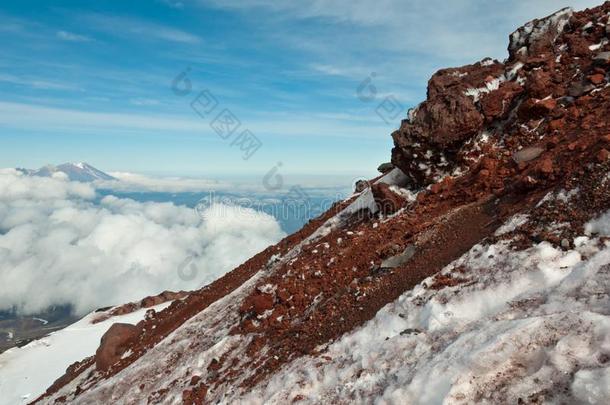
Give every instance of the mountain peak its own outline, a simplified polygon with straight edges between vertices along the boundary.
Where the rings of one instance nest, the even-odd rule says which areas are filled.
[[[90,182],[98,180],[115,180],[115,178],[100,170],[85,162],[77,162],[73,163],[64,163],[57,166],[50,164],[44,166],[37,170],[31,171],[28,174],[36,176],[49,177],[56,173],[64,173],[70,181],[86,182]]]

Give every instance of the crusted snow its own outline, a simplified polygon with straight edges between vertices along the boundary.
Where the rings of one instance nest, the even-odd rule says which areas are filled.
[[[345,225],[348,218],[356,213],[367,210],[374,214],[379,210],[373,194],[370,188],[367,188],[348,206],[343,210],[329,219],[307,238],[301,243],[304,244],[312,243],[329,234],[334,230],[339,228]]]
[[[36,340],[21,348],[12,348],[0,355],[0,405],[12,405],[30,402],[42,394],[58,378],[63,375],[67,367],[74,362],[79,361],[94,354],[98,347],[102,336],[112,324],[118,322],[135,324],[144,318],[147,308],[125,315],[112,317],[104,321],[92,325],[91,321],[103,314],[94,312],[75,323],[61,330],[52,333],[42,339]],[[151,308],[160,311],[172,302],[168,302]]]
[[[469,88],[463,93],[467,96],[473,97],[474,101],[477,102],[481,97],[483,95],[499,89],[501,83],[505,81],[505,77],[501,76],[490,81],[486,82],[484,86],[477,88]]]
[[[517,214],[495,231],[495,235],[500,236],[513,231],[519,227],[525,224],[529,220],[529,216],[525,214]]]
[[[604,47],[607,43],[608,45],[608,39],[604,38],[603,38],[600,43],[588,46],[591,51],[595,51],[600,49]]]
[[[413,192],[412,190],[395,186],[390,186],[389,189],[396,194],[402,197],[408,202],[413,202],[417,199],[418,192]]]
[[[564,253],[545,242],[523,251],[512,251],[507,241],[489,246],[478,245],[442,272],[469,279],[462,285],[436,290],[425,288],[434,281],[429,279],[384,308],[368,323],[330,345],[321,357],[304,357],[286,366],[270,380],[243,394],[244,403],[261,404],[288,403],[299,396],[301,403],[330,403],[347,399],[354,403],[403,404],[425,404],[516,403],[540,395],[543,403],[606,403],[610,385],[610,366],[606,359],[610,353],[610,244],[600,245],[597,238],[581,238],[576,249]],[[610,212],[591,223],[599,232],[610,224]],[[469,268],[465,275],[455,271],[462,266]]]
[[[394,168],[389,172],[376,181],[376,183],[384,183],[391,186],[404,186],[408,181],[408,176],[399,168]]]
[[[607,236],[610,236],[610,210],[599,217],[593,220],[586,224],[585,228],[585,232],[587,235],[596,234]]]
[[[129,367],[110,378],[103,380],[78,397],[79,403],[93,404],[100,403],[121,403],[134,404],[141,403],[142,398],[147,398],[160,389],[168,389],[168,395],[162,403],[181,403],[182,392],[186,387],[180,384],[187,382],[194,373],[203,371],[213,359],[220,359],[226,352],[245,365],[248,359],[244,352],[250,337],[230,336],[230,329],[239,322],[238,307],[242,299],[250,292],[261,277],[293,255],[288,254],[272,267],[260,271],[237,289],[214,303],[190,319],[138,359]],[[71,393],[79,383],[84,383],[89,372],[85,371],[74,381],[43,403],[52,403],[55,397],[68,394],[68,403],[71,399]],[[160,374],[159,364],[172,366]],[[172,385],[173,381],[178,381],[177,385]]]
[[[36,317],[32,318],[32,319],[37,321],[43,324],[44,325],[48,324],[48,321],[44,319],[40,318],[37,318]]]
[[[525,65],[521,62],[517,62],[512,68],[507,71],[505,78],[507,80],[512,80],[516,77],[518,73],[524,66]]]
[[[273,284],[268,283],[258,288],[258,290],[262,293],[269,294],[273,294],[277,288],[277,286]]]
[[[475,103],[478,102],[483,95],[490,93],[499,89],[500,85],[505,82],[514,80],[517,76],[518,72],[523,68],[524,64],[520,62],[517,62],[504,74],[485,83],[485,85],[481,87],[475,88],[469,88],[464,91],[464,95],[472,97]]]
[[[467,76],[468,76],[468,74],[467,72],[463,72],[455,71],[456,72],[452,72],[451,75],[453,77],[461,78]],[[483,64],[485,62],[483,62],[480,64],[483,66],[487,66],[489,65]]]

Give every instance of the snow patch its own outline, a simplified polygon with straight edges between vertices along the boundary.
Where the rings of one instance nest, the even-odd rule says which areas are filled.
[[[495,236],[500,236],[513,231],[525,224],[529,220],[529,216],[525,214],[518,214],[514,216],[508,221],[495,231]]]
[[[519,399],[547,395],[544,400],[550,403],[573,403],[578,399],[593,403],[603,403],[607,397],[609,369],[597,360],[610,352],[610,316],[607,309],[610,304],[610,247],[599,250],[597,240],[584,238],[576,250],[564,252],[545,242],[523,251],[512,251],[507,241],[489,246],[478,245],[441,272],[448,277],[468,277],[468,282],[436,291],[425,287],[434,283],[434,278],[428,279],[381,310],[373,320],[328,346],[323,357],[303,357],[284,367],[270,380],[245,393],[234,393],[249,404],[277,404],[290,402],[300,395],[301,403],[330,403],[348,398],[353,402],[386,404],[399,403],[420,404],[517,403]],[[455,272],[465,267],[467,272]]]
[[[598,234],[602,236],[610,236],[610,210],[609,210],[598,218],[588,222],[585,226],[585,232],[587,235]]]
[[[375,184],[382,183],[392,186],[403,186],[407,184],[409,179],[407,175],[399,168],[394,168],[389,172],[375,182]]]
[[[505,81],[505,78],[502,76],[485,83],[484,87],[474,88],[470,88],[465,91],[464,95],[468,96],[473,97],[475,103],[480,100],[481,96],[492,92],[499,89],[501,83]]]

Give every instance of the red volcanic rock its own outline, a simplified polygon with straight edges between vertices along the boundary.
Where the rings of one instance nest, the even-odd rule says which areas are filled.
[[[146,308],[158,305],[164,302],[165,301],[162,297],[158,296],[151,296],[144,298],[141,302],[141,307]]]
[[[504,64],[490,59],[487,59],[478,63],[457,68],[442,69],[433,75],[428,84],[428,99],[432,100],[438,96],[458,90],[464,90],[468,88],[477,88],[483,86],[488,82],[502,75],[504,70]]]
[[[438,97],[425,103],[420,108],[420,112],[416,117],[411,128],[406,128],[407,131],[412,130],[414,134],[429,138],[432,143],[440,146],[444,146],[464,140],[475,134],[484,122],[483,116],[476,107],[472,98],[463,94],[448,94],[436,96]]]
[[[488,122],[492,121],[499,118],[504,118],[509,111],[513,100],[524,91],[523,87],[517,83],[513,82],[509,82],[501,85],[498,90],[487,94],[481,99],[481,107],[483,114]]]
[[[552,120],[549,124],[549,128],[551,131],[555,131],[563,129],[565,125],[565,120],[563,119],[554,119],[556,120]]]
[[[523,120],[538,119],[547,116],[550,112],[554,110],[557,105],[556,100],[551,98],[542,100],[529,99],[524,102],[519,109],[519,115]]]
[[[589,81],[592,83],[596,85],[598,85],[602,84],[605,80],[605,75],[597,73],[588,77]]]
[[[102,337],[100,345],[96,352],[95,357],[96,369],[100,371],[107,371],[111,366],[115,364],[121,359],[121,355],[125,352],[128,345],[139,333],[139,329],[134,325],[122,323],[114,323]]]
[[[246,313],[253,312],[257,315],[261,315],[268,310],[272,309],[274,305],[274,299],[272,295],[263,293],[258,293],[248,297],[243,303],[240,309],[240,313]]]
[[[491,172],[494,172],[498,166],[499,165],[498,161],[492,158],[488,157],[484,157],[481,161],[481,166],[482,168]]]
[[[480,180],[484,181],[488,179],[490,177],[491,173],[490,171],[486,169],[482,169],[479,173],[479,176]]]
[[[119,315],[123,315],[131,313],[139,309],[140,307],[135,303],[128,303],[115,308],[111,312],[113,316]]]
[[[464,140],[475,133],[483,123],[483,116],[474,104],[478,96],[473,94],[487,94],[489,88],[493,88],[490,82],[501,76],[505,66],[498,62],[489,60],[472,65],[468,65],[460,68],[439,70],[430,80],[428,87],[428,99],[411,115],[409,120],[405,121],[394,138],[400,146],[410,143],[401,142],[407,140],[412,141],[414,137],[430,141],[433,145],[443,146]]]
[[[541,161],[539,166],[540,170],[543,174],[548,174],[546,175],[553,173],[554,168],[553,161],[549,158],[547,158]]]
[[[555,99],[549,98],[548,99],[540,100],[537,104],[545,110],[545,111],[550,112],[555,109],[557,105],[557,101]]]
[[[383,183],[377,183],[372,186],[371,189],[379,210],[385,215],[393,214],[405,206],[406,200],[397,194],[393,192],[387,184]]]
[[[608,150],[604,149],[603,149],[598,152],[597,157],[598,162],[602,163],[606,162],[609,158],[610,157],[610,153]]]
[[[503,85],[505,68],[503,64],[489,59],[478,63],[458,68],[440,70],[429,80],[427,100],[409,113],[409,119],[403,121],[400,128],[392,134],[396,146],[392,151],[392,163],[403,171],[417,185],[433,184],[440,174],[436,169],[438,165],[447,163],[445,155],[479,132],[487,120],[499,117],[510,110],[510,105],[521,90],[521,86],[515,83]]]
[[[568,47],[569,45],[570,52],[576,56],[581,57],[587,56],[590,52],[589,45],[585,38],[584,38],[579,34],[571,34],[566,36]]]
[[[544,70],[534,70],[528,77],[526,85],[527,90],[529,95],[534,98],[543,99],[549,95],[549,91],[553,88],[552,83],[552,78],[551,73]]]

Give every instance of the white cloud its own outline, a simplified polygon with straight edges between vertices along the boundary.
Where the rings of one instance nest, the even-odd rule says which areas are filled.
[[[250,16],[255,12],[260,12],[270,24],[277,20],[279,25],[270,27],[269,32],[276,42],[288,44],[292,48],[312,54],[310,68],[315,71],[325,71],[332,75],[344,75],[355,70],[382,72],[393,78],[394,88],[411,80],[424,80],[437,69],[451,65],[471,63],[488,56],[501,59],[507,56],[508,34],[531,19],[542,17],[569,5],[577,9],[600,5],[600,0],[578,0],[498,1],[465,0],[459,1],[435,0],[380,0],[373,2],[366,0],[310,0],[287,2],[268,0],[199,0],[203,4],[225,9],[242,11]],[[281,29],[287,25],[292,26],[295,21],[308,23],[299,25],[299,29]]]
[[[190,108],[186,99],[185,104],[185,115],[155,115],[99,112],[60,108],[31,104],[7,102],[0,101],[0,124],[10,128],[52,131],[66,131],[75,132],[81,135],[88,132],[93,132],[97,135],[111,131],[122,132],[142,132],[147,134],[151,132],[172,131],[217,137],[216,133],[210,127],[210,120],[202,119]],[[262,111],[257,114],[257,118],[242,119],[243,125],[259,136],[271,135],[278,136],[304,136],[367,138],[375,138],[385,136],[389,130],[379,118],[375,117],[366,122],[355,123],[348,119],[340,120],[334,118],[310,115],[302,113],[290,113],[282,114]]]
[[[87,42],[91,40],[90,38],[86,36],[73,33],[66,31],[58,31],[56,35],[60,39],[65,41],[76,42]]]
[[[140,106],[156,106],[160,104],[160,101],[156,99],[148,98],[134,98],[129,100],[131,104],[137,105]]]
[[[108,172],[118,180],[104,181],[98,180],[93,183],[96,188],[117,193],[122,192],[193,193],[207,192],[206,198],[212,195],[222,196],[227,195],[244,197],[256,201],[290,194],[292,187],[297,186],[306,192],[309,197],[322,196],[331,198],[333,203],[336,199],[344,198],[344,192],[350,192],[356,180],[360,180],[362,176],[357,176],[353,173],[347,174],[332,175],[325,172],[323,175],[308,175],[288,174],[284,177],[285,183],[281,190],[269,190],[263,182],[264,175],[254,177],[246,176],[239,178],[233,178],[229,181],[208,179],[200,177],[171,177],[149,176],[137,173],[123,172]]]
[[[92,185],[69,182],[62,178],[43,178],[23,176],[13,170],[1,170],[0,175],[0,309],[16,307],[23,312],[36,312],[51,305],[72,304],[79,314],[97,307],[123,303],[166,290],[194,289],[213,280],[244,261],[284,235],[275,219],[267,215],[243,208],[214,206],[201,216],[192,209],[167,203],[143,203],[111,196],[103,198],[99,204],[95,203],[95,190]],[[197,269],[192,279],[188,277],[193,268]]]
[[[115,130],[120,131],[161,131],[165,130],[178,131],[197,132],[203,135],[213,133],[206,121],[198,120],[193,112],[193,119],[186,118],[179,116],[166,116],[122,113],[106,113],[44,106],[40,105],[6,102],[0,101],[0,123],[15,128],[22,128],[52,130],[69,130],[74,132]]]
[[[97,29],[115,35],[136,37],[140,39],[158,39],[173,42],[191,44],[196,44],[201,42],[201,38],[198,36],[179,29],[134,18],[132,18],[90,13],[91,14],[82,14],[77,17],[81,21],[85,21],[90,25],[91,29]]]
[[[99,181],[95,184],[100,188],[109,189],[119,191],[142,191],[165,192],[173,193],[180,192],[192,192],[223,189],[224,190],[235,188],[235,184],[202,178],[163,177],[152,177],[140,174],[125,172],[112,172],[108,174],[118,179],[110,181]]]
[[[178,9],[182,9],[184,8],[184,4],[182,1],[174,0],[161,0],[161,2],[172,8]]]
[[[75,90],[82,91],[81,88],[70,83],[63,83],[50,80],[37,78],[19,77],[14,75],[6,74],[0,74],[0,82],[8,83],[30,87],[35,89],[52,90]]]

